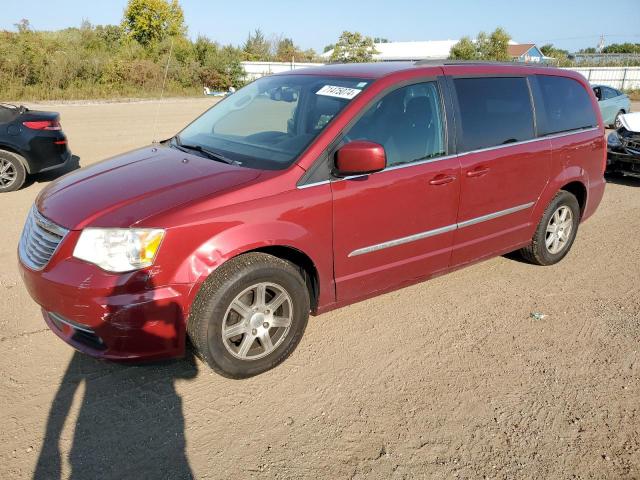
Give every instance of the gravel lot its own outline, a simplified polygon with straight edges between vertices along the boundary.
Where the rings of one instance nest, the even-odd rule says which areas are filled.
[[[251,380],[235,381],[222,378],[191,359],[161,364],[129,366],[100,362],[75,353],[46,329],[37,306],[30,300],[18,276],[15,252],[22,224],[34,197],[50,178],[41,177],[22,191],[2,195],[0,261],[0,406],[0,478],[187,478],[351,478],[355,479],[422,478],[640,478],[640,181],[612,178],[599,211],[581,229],[571,254],[556,267],[536,267],[508,258],[496,258],[455,273],[312,319],[298,351],[280,367]],[[154,135],[154,114],[159,111],[156,138],[169,136],[213,102],[209,99],[137,103],[45,106],[59,111],[72,148],[83,166],[149,142]],[[542,320],[529,318],[532,311],[548,315]]]

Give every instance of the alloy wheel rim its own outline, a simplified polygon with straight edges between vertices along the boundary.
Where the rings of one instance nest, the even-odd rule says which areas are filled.
[[[570,239],[573,228],[573,214],[570,208],[566,206],[560,206],[551,217],[546,228],[545,244],[549,253],[553,254],[557,254],[565,249]]]
[[[293,311],[293,304],[290,296],[282,286],[269,282],[260,282],[249,287],[236,296],[227,309],[222,324],[222,339],[226,349],[234,357],[243,360],[256,360],[267,356],[280,346],[286,337],[291,327]]]
[[[16,181],[17,175],[17,171],[14,165],[9,161],[5,159],[0,159],[0,187],[6,188],[12,185]]]
[[[614,121],[614,127],[617,129],[621,127],[622,125],[621,118],[620,120],[620,115],[617,115]]]

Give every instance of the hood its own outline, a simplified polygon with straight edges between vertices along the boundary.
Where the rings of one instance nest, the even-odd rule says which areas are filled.
[[[42,191],[36,201],[39,211],[47,218],[68,229],[81,229],[88,226],[103,227],[129,227],[142,221],[146,218],[177,206],[230,189],[258,178],[262,171],[222,163],[161,145],[154,145],[120,155],[69,174],[52,183]]]
[[[629,131],[636,133],[640,133],[640,112],[624,114],[619,117],[624,128]]]

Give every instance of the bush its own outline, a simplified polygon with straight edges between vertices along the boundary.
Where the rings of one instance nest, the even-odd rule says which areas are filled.
[[[231,46],[222,46],[204,37],[200,37],[194,42],[180,35],[142,44],[124,32],[120,26],[95,26],[83,21],[82,26],[53,32],[37,32],[29,29],[28,24],[17,32],[0,31],[0,101],[73,99],[127,97],[146,97],[159,95],[170,50],[172,51],[164,95],[198,95],[204,86],[221,90],[243,85],[244,72],[240,64],[241,50]]]
[[[632,89],[630,90],[626,90],[625,92],[629,97],[632,101],[640,101],[640,89]]]

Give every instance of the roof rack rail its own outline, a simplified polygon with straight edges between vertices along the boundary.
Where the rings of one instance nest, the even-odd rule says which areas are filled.
[[[414,62],[414,65],[419,66],[424,65],[435,66],[458,65],[492,65],[515,66],[540,67],[552,67],[554,66],[542,62],[538,63],[531,63],[511,61],[500,61],[478,60],[419,60]]]

